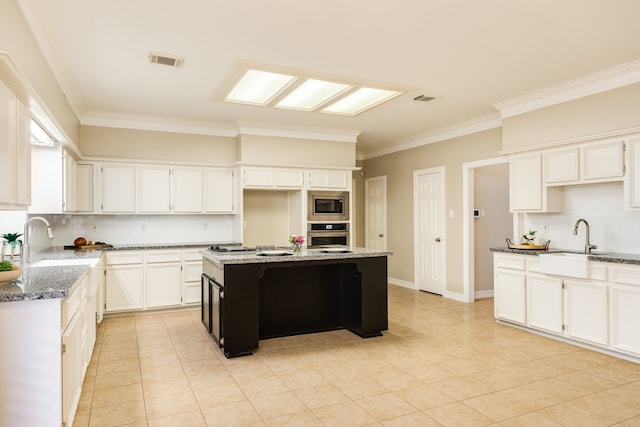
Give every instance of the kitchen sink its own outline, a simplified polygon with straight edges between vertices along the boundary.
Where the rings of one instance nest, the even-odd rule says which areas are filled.
[[[588,254],[561,252],[562,253],[543,254],[539,255],[539,267],[541,273],[571,277],[586,278],[590,277],[590,262],[588,258]]]
[[[27,266],[32,267],[46,267],[77,266],[86,265],[92,267],[98,263],[99,259],[97,258],[75,259],[48,259],[42,260],[32,263]]]

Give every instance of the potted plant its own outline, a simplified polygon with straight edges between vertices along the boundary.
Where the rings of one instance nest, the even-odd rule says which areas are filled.
[[[18,278],[22,274],[22,270],[19,266],[12,264],[10,261],[4,260],[0,262],[0,284],[6,284]]]
[[[2,251],[2,256],[6,255],[5,254],[5,248],[8,244],[11,248],[11,252],[10,254],[13,259],[14,255],[21,256],[23,241],[18,237],[22,236],[22,233],[6,233],[1,235],[0,236],[4,239]],[[18,250],[16,254],[16,247],[18,247]]]

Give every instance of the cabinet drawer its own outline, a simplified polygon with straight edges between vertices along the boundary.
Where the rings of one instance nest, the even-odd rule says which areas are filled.
[[[183,253],[183,259],[186,261],[201,261],[202,259],[202,255],[200,251],[208,248],[204,247],[202,248],[191,250],[185,250]]]
[[[62,301],[61,316],[61,330],[64,331],[85,298],[88,279],[86,275],[85,275],[78,286],[71,295],[70,295]]]
[[[607,273],[606,275],[607,267],[603,264],[597,264],[593,262],[590,262],[590,279],[604,281],[608,280],[607,279]]]
[[[182,251],[151,251],[149,252],[145,252],[144,256],[146,263],[176,262],[180,262],[182,259]]]
[[[105,255],[106,263],[107,265],[136,264],[141,264],[143,261],[143,254],[140,252],[107,252]]]
[[[202,262],[196,262],[189,262],[184,264],[185,269],[184,270],[184,282],[199,282],[203,270],[202,267]]]
[[[620,267],[611,268],[612,272],[612,281],[615,283],[627,284],[632,285],[640,285],[640,270],[632,267],[628,268]]]
[[[496,255],[494,260],[495,264],[495,267],[500,268],[512,269],[521,270],[525,270],[526,263],[525,256],[514,256]]]
[[[540,273],[539,263],[539,259],[536,257],[531,258],[533,259],[527,259],[526,262],[526,270],[529,272]]]
[[[211,262],[204,262],[203,265],[203,273],[212,278],[221,285],[224,285],[224,274],[223,269],[216,266]]]

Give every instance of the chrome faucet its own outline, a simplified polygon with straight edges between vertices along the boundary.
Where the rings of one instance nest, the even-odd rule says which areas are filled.
[[[41,217],[32,217],[25,222],[23,235],[24,239],[23,246],[23,261],[25,264],[30,262],[30,258],[29,233],[29,226],[32,222],[36,221],[40,221],[44,223],[46,227],[47,235],[49,239],[54,239],[54,234],[50,224],[45,218]]]
[[[590,231],[589,224],[585,219],[581,218],[576,221],[573,234],[576,235],[578,234],[578,229],[580,222],[584,222],[586,229],[586,235],[585,252],[583,253],[590,254],[592,249],[597,249],[597,245],[591,245],[590,242]]]

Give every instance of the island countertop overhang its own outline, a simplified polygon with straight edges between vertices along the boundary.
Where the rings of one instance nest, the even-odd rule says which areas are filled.
[[[337,260],[386,256],[392,255],[392,252],[363,248],[354,247],[345,252],[335,252],[329,253],[323,252],[323,248],[317,249],[303,249],[298,253],[290,253],[286,255],[267,256],[259,255],[256,251],[242,252],[215,252],[210,249],[202,250],[201,252],[204,258],[211,261],[217,266],[221,268],[225,265],[236,264],[275,263],[280,262],[296,262],[326,260]]]

